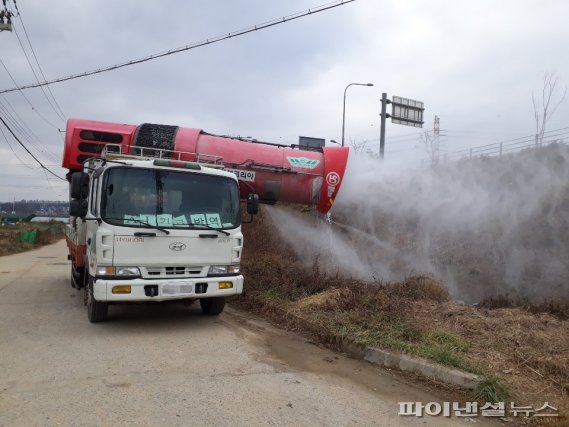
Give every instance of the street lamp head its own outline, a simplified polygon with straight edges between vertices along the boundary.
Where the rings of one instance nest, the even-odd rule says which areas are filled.
[[[367,83],[366,86],[374,86],[374,84],[372,83]]]

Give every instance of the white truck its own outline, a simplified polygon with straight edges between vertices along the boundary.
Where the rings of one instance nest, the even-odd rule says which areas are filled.
[[[84,161],[82,171],[71,171],[68,175],[70,186],[70,223],[67,229],[67,243],[72,264],[71,285],[75,288],[84,290],[89,322],[106,321],[109,305],[134,302],[194,301],[199,300],[203,313],[213,315],[221,313],[225,304],[225,297],[242,293],[243,277],[240,270],[243,242],[239,184],[235,174],[224,170],[220,159],[213,156],[194,156],[196,161],[185,161],[189,154],[164,149],[133,148],[107,143],[100,154]],[[258,210],[258,195],[251,193],[247,199],[247,212],[252,216]]]
[[[326,147],[324,139],[299,137],[299,143],[288,146],[245,138],[214,135],[201,129],[149,123],[135,125],[73,118],[67,121],[62,166],[69,170],[71,220],[67,232],[72,287],[85,290],[85,301],[90,321],[97,322],[107,319],[108,305],[131,302],[185,300],[199,299],[204,313],[215,315],[223,310],[226,296],[242,293],[243,283],[240,266],[243,247],[240,200],[247,200],[247,211],[251,216],[257,212],[259,200],[265,203],[284,202],[315,206],[320,214],[327,215],[342,184],[348,158],[348,147]]]

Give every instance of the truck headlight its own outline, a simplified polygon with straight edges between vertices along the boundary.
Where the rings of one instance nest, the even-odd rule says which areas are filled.
[[[124,278],[128,277],[132,278],[136,277],[140,277],[140,271],[138,267],[122,267],[106,266],[104,267],[97,267],[96,272],[96,277],[119,277]]]
[[[238,275],[240,272],[240,264],[233,264],[231,265],[214,265],[209,267],[208,276],[212,276],[233,275]]]
[[[140,271],[138,267],[116,267],[116,275],[122,277],[136,276],[139,277],[140,275]]]

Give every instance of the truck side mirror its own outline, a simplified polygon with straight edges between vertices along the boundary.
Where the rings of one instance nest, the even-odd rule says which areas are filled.
[[[259,196],[257,194],[251,193],[250,193],[247,198],[247,213],[251,215],[254,215],[258,213],[259,200]]]
[[[70,195],[72,199],[87,199],[89,192],[89,175],[84,172],[75,172],[71,175],[70,190]]]
[[[88,202],[86,199],[82,199],[78,200],[75,199],[70,201],[70,205],[69,210],[70,216],[83,218],[87,215],[88,209]]]

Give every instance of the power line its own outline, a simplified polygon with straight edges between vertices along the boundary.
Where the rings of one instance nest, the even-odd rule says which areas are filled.
[[[60,129],[44,117],[34,106],[29,99],[24,93],[21,89],[18,88],[19,93],[22,95],[29,105],[34,112],[46,123],[52,127],[56,129]],[[9,76],[13,83],[17,86],[17,83],[12,75],[0,57],[0,63],[3,67]]]
[[[8,103],[2,94],[2,98],[3,100],[4,101],[0,100],[0,113],[2,113],[6,118],[16,129],[16,130],[27,137],[29,137],[29,134],[27,132],[14,117],[7,107]],[[6,102],[6,105],[4,105],[4,102]]]
[[[14,116],[18,118],[21,123],[26,130],[26,132],[30,132],[27,134],[30,135],[34,134],[33,130],[25,123],[21,117],[17,112],[13,106],[11,104],[8,99],[5,95],[0,95],[0,96],[4,103],[13,114]],[[2,105],[2,101],[0,101],[0,105]]]
[[[13,28],[21,48],[23,52],[29,66],[35,78],[37,83],[40,83],[39,77],[34,69],[26,51],[18,33],[16,26],[13,26]],[[59,118],[64,121],[66,120],[65,116],[59,112],[57,110],[54,104],[48,96],[44,87],[40,86],[42,92],[48,103]]]
[[[25,163],[19,156],[15,151],[9,141],[4,132],[2,128],[0,128],[0,132],[4,138],[10,149],[16,158],[19,160],[20,164],[8,164],[12,167],[17,166],[24,166],[29,169],[33,170],[36,166],[32,166]],[[46,178],[47,186],[44,186],[44,188],[49,187],[56,195],[60,196],[64,195],[62,193],[57,191],[54,185],[66,185],[64,184],[52,184],[46,172],[43,168],[42,171]],[[6,186],[11,188],[19,186],[11,184]],[[22,187],[31,188],[35,188],[26,185]],[[0,173],[0,176],[8,174]],[[13,176],[13,173],[8,175]],[[1,185],[0,185],[0,187],[5,187]]]
[[[60,177],[53,172],[43,164],[40,160],[36,158],[20,140],[15,134],[12,130],[7,124],[1,116],[0,120],[16,140],[25,150],[42,168],[57,178],[61,180],[66,181],[64,178]]]
[[[22,162],[18,164],[14,163],[0,163],[0,167],[10,166],[11,167],[20,167],[24,166],[25,167],[29,167],[30,169],[34,169],[41,168],[40,166],[33,163],[30,163]],[[58,167],[61,165],[59,164],[54,164],[44,163],[45,166]],[[0,129],[0,133],[4,133],[1,127]]]
[[[42,185],[36,184],[29,186],[31,185],[18,185],[4,184],[0,184],[0,187],[19,188],[33,189],[37,189],[50,188],[50,186],[48,185]]]
[[[2,135],[8,146],[14,155],[15,157],[21,163],[18,165],[13,165],[16,166],[25,166],[29,169],[33,169],[32,167],[28,165],[21,159],[12,146],[9,141],[2,128],[0,128],[0,132]]]
[[[191,44],[148,56],[85,72],[36,83],[8,89],[0,90],[0,94],[10,92],[38,87],[94,75],[145,62],[201,47],[244,35],[256,31],[261,30],[324,11],[356,1],[357,0],[336,0],[336,1],[322,5],[309,9],[249,27],[222,35],[217,36]]]
[[[60,160],[56,156],[49,151],[43,148],[41,143],[39,143],[39,139],[31,129],[26,124],[9,102],[3,95],[0,95],[4,101],[0,100],[0,112],[2,112],[7,120],[12,123],[17,131],[22,135],[29,140],[30,144],[40,153],[44,154],[52,160],[56,161]],[[29,129],[29,132],[25,129]]]
[[[2,99],[6,102],[6,104],[20,119],[20,121],[10,113],[9,109],[0,101],[0,112],[5,116],[6,120],[10,122],[19,133],[29,140],[31,145],[38,153],[42,153],[52,160],[57,161],[59,160],[50,152],[46,150],[42,149],[42,145],[34,141],[34,137],[29,133],[25,130],[22,124],[27,127],[20,117],[7,100],[3,95],[1,95]],[[36,135],[35,139],[39,140]],[[31,133],[33,134],[33,130]]]
[[[386,141],[396,143],[400,143],[412,141],[417,141],[422,135],[432,133],[434,132],[431,130],[427,130],[425,131],[412,133],[394,136],[390,136],[386,137]],[[381,138],[368,139],[367,142],[379,142]],[[446,132],[444,129],[440,132]],[[441,134],[442,137],[447,135]],[[378,145],[380,144],[375,144]]]
[[[22,15],[18,9],[16,4],[16,0],[13,0],[16,8],[17,14],[19,18],[31,51],[36,62],[39,71],[44,81],[46,80],[43,70],[39,62],[25,26]],[[49,86],[46,87],[51,96],[55,105],[65,120],[65,114],[61,108]],[[17,35],[17,32],[15,27],[15,31]]]
[[[389,139],[397,139],[405,137],[409,137],[413,136],[418,137],[424,134],[425,133],[430,133],[433,131],[429,130],[424,131],[398,135],[394,136],[390,136]],[[378,139],[377,139],[378,141],[380,140]]]
[[[50,188],[53,192],[59,196],[63,196],[64,195],[60,192],[58,192],[54,186],[55,185],[62,185],[61,183],[55,184],[53,184],[48,175],[45,169],[41,169],[44,174],[47,182]]]

